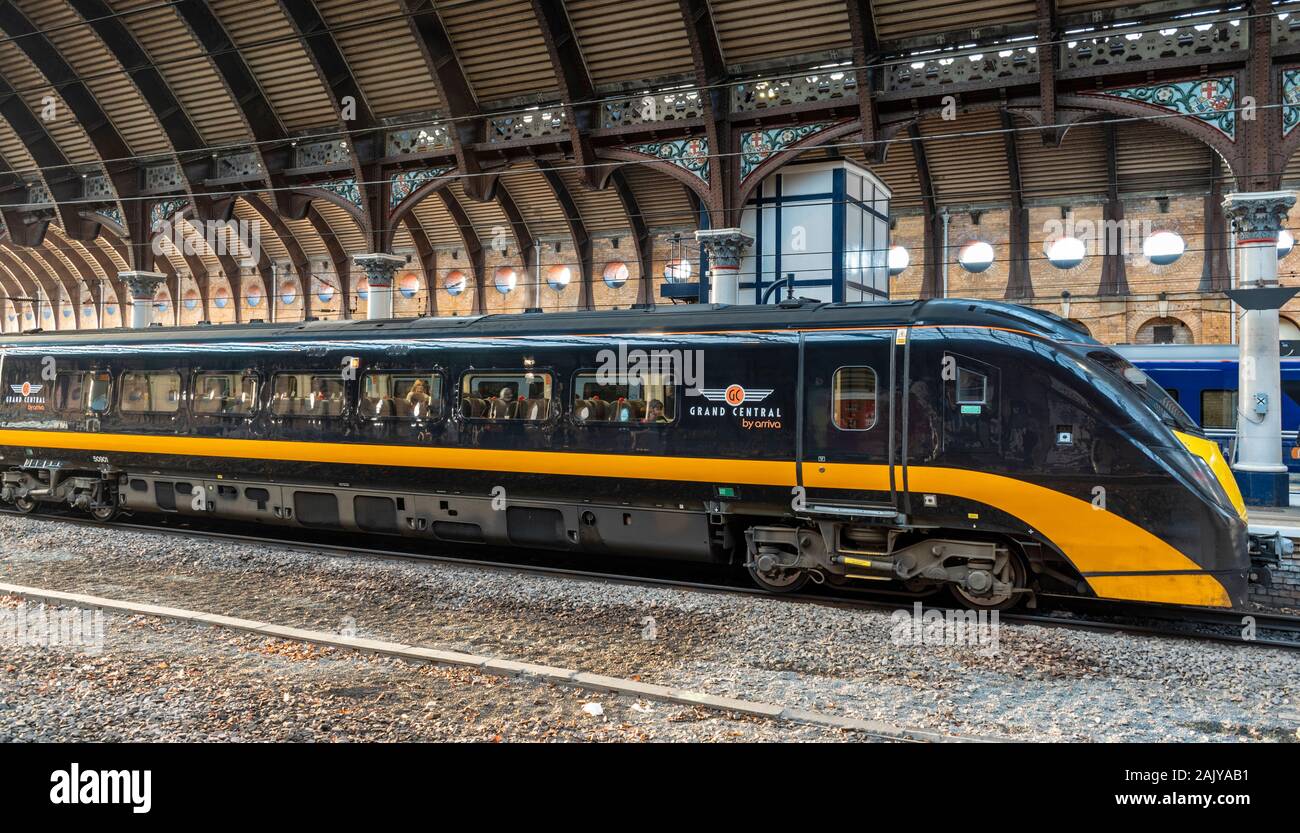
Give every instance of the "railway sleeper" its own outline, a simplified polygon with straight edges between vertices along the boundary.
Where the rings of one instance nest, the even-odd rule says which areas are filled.
[[[746,530],[747,554],[746,566],[754,579],[764,588],[788,593],[803,586],[808,580],[844,584],[854,581],[896,581],[914,591],[937,586],[948,586],[964,604],[973,607],[1009,607],[1032,595],[1025,566],[1005,542],[963,539],[938,535],[915,540],[912,531],[894,528],[862,526],[829,520],[819,520],[816,527],[755,526]]]

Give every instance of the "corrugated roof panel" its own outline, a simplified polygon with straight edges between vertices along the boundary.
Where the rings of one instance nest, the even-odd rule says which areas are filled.
[[[563,163],[557,166],[557,170],[574,201],[589,233],[630,230],[631,226],[620,198],[612,185],[600,191],[587,189],[582,183],[582,171],[569,167],[570,163]]]
[[[952,121],[930,118],[920,122],[920,132],[923,139],[930,175],[940,203],[981,203],[1001,201],[1009,198],[1010,186],[1006,152],[999,114],[991,111],[964,114]],[[952,135],[983,131],[984,135]]]
[[[21,139],[9,124],[7,120],[0,119],[0,155],[9,169],[20,174],[34,175],[37,167]]]
[[[500,180],[500,184],[505,186],[521,212],[531,232],[537,237],[570,236],[570,231],[564,211],[544,175],[533,166],[520,164],[512,167]]]
[[[872,0],[878,38],[887,41],[949,31],[970,30],[972,26],[988,26],[1035,21],[1037,16],[1035,0],[959,0],[955,2],[932,2],[928,0]]]
[[[124,258],[110,242],[100,235],[91,243],[97,246],[108,255],[109,259],[115,264],[119,272],[130,268]]]
[[[441,106],[438,93],[424,56],[412,33],[402,5],[398,0],[374,0],[360,4],[353,0],[317,0],[318,9],[333,31],[333,35],[349,64],[367,102],[377,116],[387,116],[410,112],[434,110]]]
[[[1117,171],[1120,188],[1124,191],[1173,191],[1204,190],[1208,182],[1211,150],[1207,145],[1155,123],[1122,123],[1117,126]]]
[[[56,247],[63,248],[76,253],[88,266],[92,271],[94,277],[107,280],[107,276],[96,258],[92,256],[82,242],[68,238],[57,224],[50,224],[47,235],[47,245],[52,238]]]
[[[714,22],[728,66],[797,55],[818,55],[838,50],[849,51],[851,47],[847,6],[842,0],[711,0]]]
[[[209,0],[214,12],[219,16],[228,33],[238,46],[261,87],[286,129],[293,131],[333,124],[337,117],[329,97],[310,58],[297,38],[296,31],[276,0]]]
[[[892,193],[891,210],[916,208],[923,205],[919,176],[911,143],[903,140],[891,142],[887,147],[885,161],[879,164],[868,164],[865,149],[861,144],[862,138],[859,133],[839,140],[840,151],[847,158],[870,171],[882,180]]]
[[[220,273],[224,271],[221,262],[211,248],[207,244],[204,233],[193,226],[191,220],[187,218],[182,218],[178,225],[187,244],[192,240],[195,253],[200,259],[209,276],[214,278]],[[182,274],[189,274],[191,270],[188,262],[183,259],[176,270]],[[233,253],[237,259],[242,255]]]
[[[284,216],[283,221],[298,242],[311,262],[313,272],[327,272],[332,268],[329,253],[322,239],[309,219],[295,220]],[[274,203],[267,201],[264,196],[264,202],[273,207]],[[325,265],[321,267],[323,261]]]
[[[243,221],[250,225],[257,224],[261,246],[272,260],[279,261],[289,261],[288,250],[274,230],[269,224],[262,220],[260,213],[243,199],[236,199],[234,211],[236,220]]]
[[[161,6],[153,0],[109,0],[116,11],[144,9],[121,18],[157,66],[173,93],[186,111],[207,144],[212,145],[248,141],[251,137],[246,129],[242,114],[224,83],[190,30],[172,6]]]
[[[46,31],[49,39],[74,71],[79,73],[103,110],[135,154],[165,153],[170,149],[167,138],[148,105],[127,75],[92,29],[65,3],[49,3],[45,0],[20,0],[21,9],[37,27]]]
[[[1105,137],[1101,126],[1093,122],[1073,126],[1067,130],[1058,148],[1043,145],[1041,132],[1034,130],[1024,130],[1017,133],[1017,151],[1020,163],[1022,187],[1026,199],[1038,199],[1062,196],[1104,196],[1108,190],[1108,178]],[[1027,122],[1016,120],[1017,127],[1026,127]]]
[[[557,89],[555,73],[530,0],[439,0],[437,7],[461,64],[480,103],[535,94],[554,94]]]
[[[567,0],[566,7],[593,82],[598,85],[634,81],[638,82],[689,75],[693,72],[693,62],[679,0],[643,0],[633,3],[622,0]]]
[[[367,252],[365,238],[356,218],[348,211],[337,204],[326,199],[314,199],[313,205],[330,226],[338,242],[349,255],[363,254]]]
[[[41,120],[44,127],[65,157],[74,164],[85,164],[97,162],[98,157],[85,132],[60,94],[40,72],[21,49],[11,44],[0,50],[0,73],[36,117]],[[53,99],[53,118],[46,119],[44,98],[48,96]]]
[[[646,224],[650,230],[698,227],[698,217],[684,184],[668,175],[643,164],[631,163],[622,168]]]
[[[464,247],[463,235],[449,212],[448,212],[441,196],[436,192],[428,195],[418,202],[412,210],[432,245]]]
[[[461,180],[455,180],[448,188],[468,216],[472,226],[484,248],[488,248],[497,234],[502,234],[513,242],[514,237],[511,225],[496,201],[480,202],[469,198],[465,193]]]

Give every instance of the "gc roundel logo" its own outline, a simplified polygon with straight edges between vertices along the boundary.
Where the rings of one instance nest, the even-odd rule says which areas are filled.
[[[24,382],[21,387],[21,395],[26,396],[30,396],[32,392],[32,387],[30,382]],[[743,390],[741,396],[743,397]]]
[[[740,405],[745,401],[746,393],[744,387],[738,384],[733,384],[726,389],[725,394],[725,400],[729,405],[734,406]]]

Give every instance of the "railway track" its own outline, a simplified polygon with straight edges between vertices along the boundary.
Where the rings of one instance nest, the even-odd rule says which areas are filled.
[[[106,527],[147,533],[202,537],[305,552],[446,564],[606,582],[688,589],[697,592],[743,595],[847,608],[888,611],[922,600],[923,609],[944,612],[954,609],[906,594],[822,589],[816,591],[776,596],[748,585],[744,578],[718,566],[686,565],[628,559],[629,570],[596,569],[593,557],[554,552],[479,547],[486,559],[416,550],[417,543],[403,540],[392,548],[379,548],[367,541],[294,528],[295,539],[266,534],[266,526],[250,531],[243,525],[205,523],[187,516],[177,519],[164,515],[154,523],[124,518],[105,523],[58,510],[35,513],[34,517],[76,525]],[[1000,612],[999,622],[1114,633],[1192,639],[1261,648],[1300,650],[1300,616],[1131,603],[1046,594],[1039,596],[1040,611]],[[5,506],[0,513],[23,517],[27,514]],[[1250,638],[1246,636],[1248,624],[1253,628]]]

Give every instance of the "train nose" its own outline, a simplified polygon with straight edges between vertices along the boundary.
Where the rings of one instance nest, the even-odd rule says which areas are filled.
[[[1197,437],[1175,430],[1176,437],[1190,452],[1206,462],[1234,508],[1244,523],[1248,521],[1245,503],[1235,478],[1217,443],[1211,440]]]

